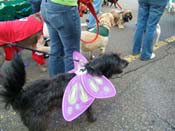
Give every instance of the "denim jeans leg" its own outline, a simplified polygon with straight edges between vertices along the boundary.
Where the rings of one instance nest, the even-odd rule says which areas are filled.
[[[142,41],[142,40],[146,26],[146,22],[148,18],[149,13],[148,10],[148,5],[143,3],[139,3],[139,10],[138,8],[139,12],[138,10],[137,23],[136,30],[133,41],[133,49],[132,51],[133,55],[139,54],[141,49]]]
[[[89,21],[87,26],[89,27],[87,28],[92,28],[96,26],[96,22],[95,17],[91,14],[93,13],[89,13],[88,18],[87,18]],[[93,6],[97,14],[99,13],[102,3],[103,0],[94,0],[93,2]]]
[[[93,28],[96,26],[96,21],[93,15],[91,13],[89,14],[87,20],[88,18],[88,24],[87,25],[88,29]]]
[[[63,73],[65,72],[64,63],[64,55],[63,46],[60,38],[57,32],[57,31],[48,24],[47,25],[49,32],[50,35],[51,33],[50,38],[50,50],[51,48],[50,53],[51,55],[49,57],[49,73],[50,77],[52,77],[59,73]]]
[[[150,9],[149,13],[150,11],[149,17],[147,22],[147,26],[146,29],[147,29],[145,33],[145,37],[143,41],[142,51],[141,55],[141,59],[149,59],[151,56],[153,52],[153,46],[154,36],[156,28],[157,25],[164,11],[165,7],[165,6],[156,5],[152,5],[151,4]]]
[[[50,37],[51,41],[51,54],[53,54],[54,55],[49,58],[49,68],[50,76],[52,76],[56,74],[66,72],[72,69],[73,69],[74,66],[72,57],[73,51],[79,51],[80,49],[80,37],[81,29],[80,22],[80,18],[77,6],[67,6],[54,3],[49,1],[47,2],[42,1],[41,11],[44,19],[48,27]]]
[[[56,29],[51,25],[53,21],[52,22],[51,18],[56,16],[54,16],[54,13],[47,11],[51,9],[49,8],[55,7],[49,2],[45,2],[47,1],[43,0],[41,6],[41,13],[45,22],[46,22],[48,29],[51,41],[50,40],[50,45],[51,49],[50,52],[51,54],[49,58],[49,73],[50,77],[52,77],[59,73],[61,73],[65,72],[64,65],[63,57],[64,55],[63,48],[60,38]],[[62,21],[60,21],[60,25],[62,26]],[[59,23],[58,24],[59,26]]]
[[[35,13],[40,11],[40,7],[41,3],[42,0],[28,0],[29,2],[30,3],[31,3],[33,11],[33,13]]]
[[[65,68],[65,72],[69,71],[74,68],[74,66],[72,56],[74,51],[80,51],[80,38],[81,30],[80,21],[80,17],[78,12],[78,8],[76,7],[70,7],[72,8],[68,8],[67,11],[64,16],[66,21],[65,22],[65,26],[63,31],[60,31],[60,33],[61,39],[64,44],[64,52],[65,60],[64,58]],[[68,13],[71,12],[73,13]]]

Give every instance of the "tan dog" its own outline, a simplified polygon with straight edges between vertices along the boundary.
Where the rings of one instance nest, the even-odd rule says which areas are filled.
[[[131,10],[121,10],[123,11],[114,9],[112,10],[111,11],[112,15],[113,13],[115,23],[118,27],[120,29],[124,28],[124,23],[129,22],[131,20],[132,20],[133,17],[132,14]]]
[[[28,17],[12,21],[10,21],[0,22],[0,47],[3,47],[5,52],[5,60],[10,60],[13,58],[14,54],[17,50],[18,53],[19,49],[15,47],[9,47],[8,43],[14,43],[18,46],[26,48],[33,49],[45,52],[49,52],[50,48],[51,47],[46,47],[44,46],[45,42],[43,38],[43,21],[39,12]],[[45,64],[45,61],[42,55],[43,54],[38,54],[34,52],[32,53],[32,57],[36,62],[39,66],[42,71],[44,71],[47,69],[42,66]]]
[[[114,18],[112,14],[110,13],[106,13],[102,14],[98,19],[99,19],[99,33],[97,39],[96,39],[91,43],[83,43],[81,40],[81,46],[80,44],[81,49],[81,53],[82,51],[85,52],[89,52],[90,59],[92,59],[94,57],[93,54],[96,49],[99,49],[100,53],[100,55],[104,54],[109,37],[109,32],[111,28],[111,27],[115,25],[114,20]],[[89,41],[93,40],[96,36],[96,33],[97,29],[95,28],[89,31],[82,31],[81,34],[81,39],[85,41]]]

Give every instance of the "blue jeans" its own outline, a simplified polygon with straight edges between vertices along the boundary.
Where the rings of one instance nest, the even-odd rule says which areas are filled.
[[[87,26],[88,28],[92,28],[96,26],[96,21],[94,16],[90,13],[89,14],[87,18],[89,22],[88,22]],[[93,2],[93,6],[97,14],[99,13],[103,0],[94,0]]]
[[[139,54],[142,47],[141,58],[143,60],[145,60],[150,58],[152,53],[153,53],[153,46],[154,34],[156,29],[156,25],[157,25],[164,11],[166,4],[162,6],[162,5],[151,4],[142,2],[139,2],[138,16],[137,19],[137,26],[133,41],[134,45],[133,46],[133,54]],[[144,39],[143,37],[144,35]]]
[[[47,1],[43,0],[41,6],[41,13],[45,22],[46,22],[48,29],[50,37],[50,44],[51,50],[50,52],[51,54],[49,58],[49,73],[50,77],[52,77],[57,74],[66,72],[74,68],[73,61],[72,57],[73,51],[80,51],[80,35],[81,31],[80,22],[80,18],[78,10],[79,9],[75,6],[66,6],[58,4],[51,2],[48,0]]]
[[[33,13],[39,12],[40,11],[40,7],[41,3],[42,0],[28,0],[31,5],[32,5]]]

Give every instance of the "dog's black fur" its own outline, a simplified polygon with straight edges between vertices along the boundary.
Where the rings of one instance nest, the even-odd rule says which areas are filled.
[[[16,56],[8,67],[4,71],[5,73],[0,75],[0,80],[1,84],[4,89],[0,94],[6,104],[5,106],[6,108],[11,105],[14,110],[19,113],[24,124],[30,131],[46,131],[48,127],[49,120],[48,119],[51,115],[52,111],[58,111],[57,109],[61,107],[63,94],[66,87],[68,83],[75,75],[74,73],[65,73],[57,75],[53,78],[36,80],[30,84],[26,84],[26,75],[24,65],[22,59],[18,56]],[[85,64],[85,68],[89,74],[96,75],[103,75],[109,78],[114,74],[118,74],[122,72],[122,69],[128,65],[128,62],[122,59],[116,54],[106,54]],[[86,112],[87,113],[87,117],[90,122],[95,121],[95,118],[90,107]]]
[[[119,0],[104,0],[102,6],[107,5],[108,7],[109,3],[111,3],[110,8],[113,4],[114,5],[116,9],[117,7],[117,5],[116,5],[118,1]]]

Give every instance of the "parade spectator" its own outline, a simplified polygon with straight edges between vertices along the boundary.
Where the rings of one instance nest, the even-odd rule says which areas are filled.
[[[156,25],[157,25],[162,15],[167,4],[168,0],[138,0],[139,5],[138,10],[137,22],[137,26],[133,41],[133,49],[132,51],[134,56],[140,53],[141,53],[140,59],[143,60],[147,60],[152,59],[156,56],[155,55],[153,52],[153,48],[154,34],[156,29]],[[144,36],[144,38],[142,37]],[[142,39],[143,38],[143,41]]]
[[[49,73],[50,77],[52,77],[57,74],[66,72],[74,68],[73,62],[72,55],[74,51],[79,51],[80,49],[80,36],[81,32],[80,19],[79,13],[77,5],[77,0],[64,0],[66,1],[60,0],[42,0],[41,9],[41,13],[43,17],[43,18],[47,25],[50,37],[50,45],[51,49],[50,51],[51,55],[49,57]]]
[[[94,28],[96,25],[96,20],[94,16],[91,14],[93,13],[89,13],[88,17],[87,18],[88,24],[87,25],[88,29]],[[99,14],[101,6],[103,2],[103,0],[93,0],[93,5],[95,10],[97,14]]]

